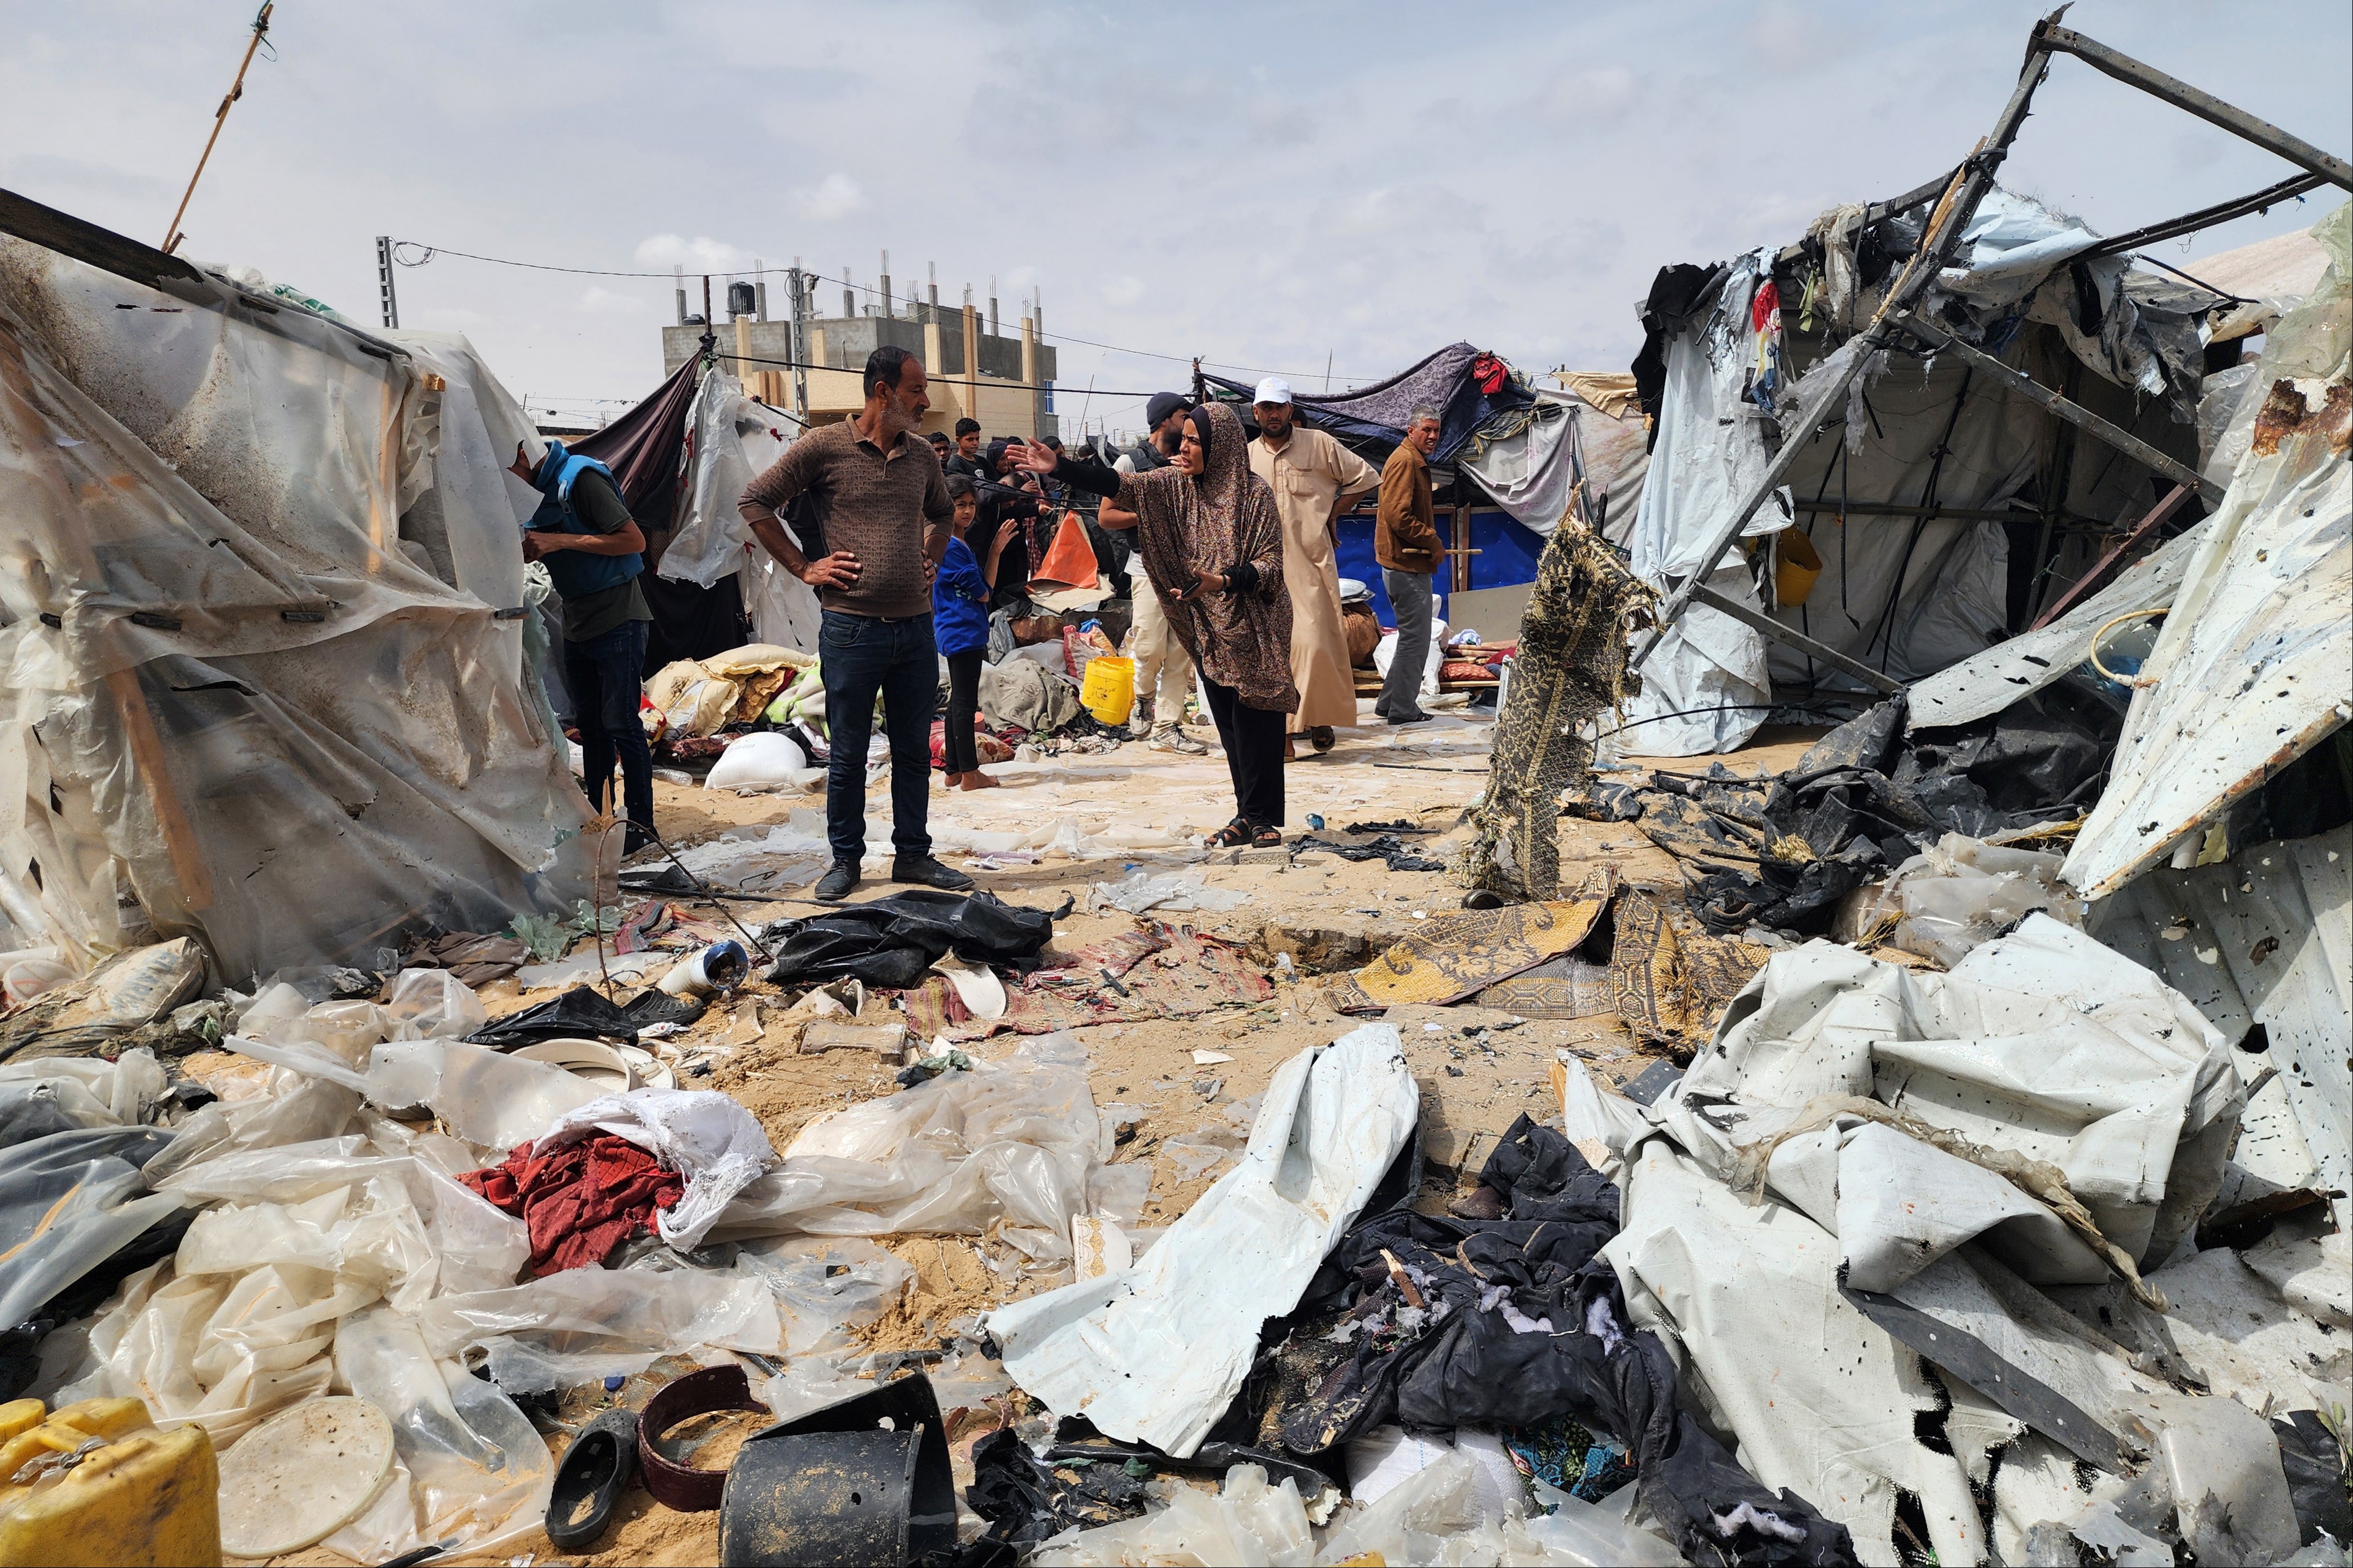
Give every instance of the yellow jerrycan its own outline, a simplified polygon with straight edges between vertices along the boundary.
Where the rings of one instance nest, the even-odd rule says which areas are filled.
[[[219,1568],[218,1472],[211,1442],[202,1427],[191,1425],[168,1433],[155,1430],[143,1402],[132,1398],[89,1399],[48,1414],[37,1399],[0,1403],[0,1564],[48,1568],[99,1562],[151,1568]]]

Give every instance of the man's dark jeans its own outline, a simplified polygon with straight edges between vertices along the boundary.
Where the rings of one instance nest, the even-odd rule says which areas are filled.
[[[639,715],[643,667],[651,623],[633,619],[596,638],[564,643],[565,679],[570,690],[584,757],[584,783],[592,805],[601,815],[610,810],[612,775],[617,756],[623,778],[623,798],[630,828],[625,832],[626,851],[634,851],[653,828],[652,769],[650,748]]]
[[[931,726],[937,705],[938,661],[931,616],[887,620],[828,610],[823,615],[819,646],[830,749],[827,806],[828,841],[835,862],[858,862],[864,855],[866,763],[877,693],[881,697],[892,762],[892,841],[898,857],[928,857],[932,847],[927,826]]]

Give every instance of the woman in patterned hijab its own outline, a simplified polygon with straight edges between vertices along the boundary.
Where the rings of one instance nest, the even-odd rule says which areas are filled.
[[[1300,703],[1290,668],[1291,605],[1282,580],[1282,529],[1271,491],[1249,466],[1243,426],[1230,407],[1215,402],[1193,409],[1174,464],[1131,476],[1031,442],[1015,448],[1018,466],[1104,498],[1135,518],[1138,552],[1175,636],[1196,662],[1226,752],[1237,799],[1235,819],[1208,840],[1208,846],[1280,845],[1284,819],[1282,752],[1287,717]]]

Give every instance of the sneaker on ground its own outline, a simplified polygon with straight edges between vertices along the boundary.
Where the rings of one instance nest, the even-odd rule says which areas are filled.
[[[1179,726],[1170,725],[1155,731],[1148,743],[1152,750],[1192,755],[1206,755],[1208,749],[1203,742],[1187,734]]]
[[[933,857],[927,855],[917,857],[898,857],[892,864],[892,880],[896,883],[912,883],[952,891],[968,889],[974,885],[972,878],[944,864]]]

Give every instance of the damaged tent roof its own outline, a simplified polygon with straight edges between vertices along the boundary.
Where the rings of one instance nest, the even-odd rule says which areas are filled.
[[[539,684],[525,675],[532,592],[514,542],[522,504],[503,468],[530,423],[462,338],[378,337],[313,308],[297,292],[203,271],[12,196],[0,215],[90,258],[0,237],[0,657],[17,675],[0,700],[0,744],[11,780],[0,809],[0,946],[57,946],[78,966],[154,931],[201,936],[223,974],[242,977],[288,964],[362,961],[426,923],[471,930],[521,910],[565,908],[584,889],[586,802],[569,778]]]

